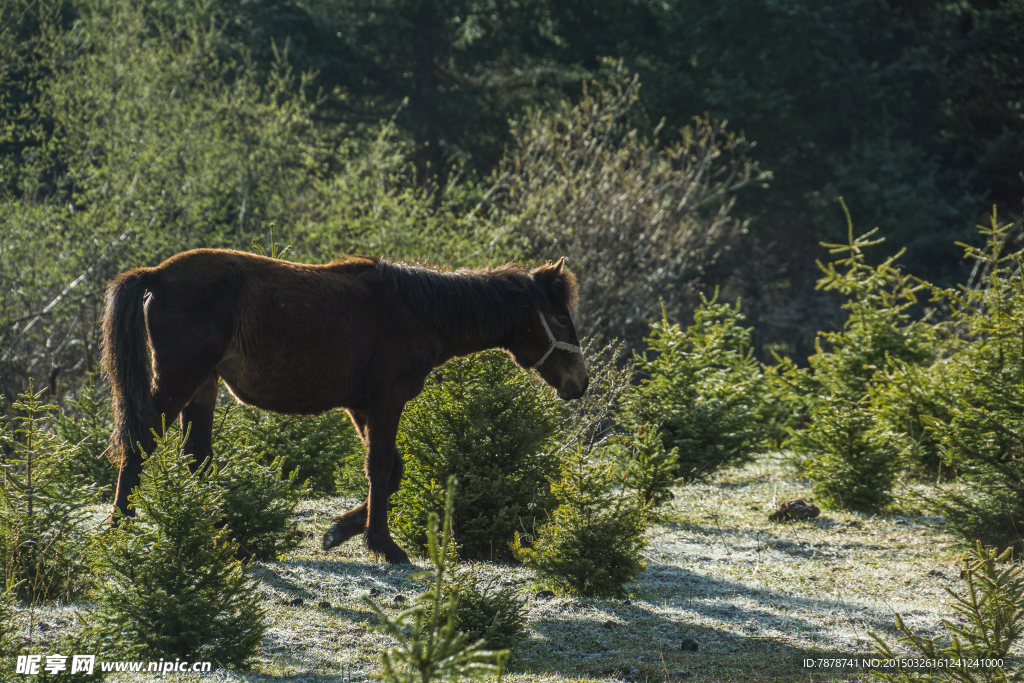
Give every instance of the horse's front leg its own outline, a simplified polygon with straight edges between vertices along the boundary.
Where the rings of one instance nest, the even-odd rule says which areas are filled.
[[[370,495],[360,505],[333,519],[334,524],[323,536],[322,549],[326,551],[365,531],[368,546],[372,552],[382,555],[391,562],[408,562],[408,555],[391,539],[387,524],[387,502],[389,497],[399,489],[403,472],[402,457],[395,447],[394,440],[397,430],[397,418],[401,410],[396,416],[385,415],[377,416],[372,422],[375,428],[370,427],[371,421],[365,413],[351,411],[353,421],[367,448],[366,473],[370,486]],[[374,479],[387,481],[382,503],[378,501],[377,509],[383,513],[383,519],[381,523],[382,535],[379,528],[373,535],[368,528],[369,513],[373,507]],[[390,467],[387,467],[388,452],[390,455]]]
[[[366,464],[366,472],[369,482],[366,536],[367,548],[376,555],[382,556],[390,563],[409,563],[409,556],[391,538],[387,520],[388,500],[391,494],[392,476],[398,466],[397,478],[401,479],[401,460],[396,448],[397,431],[402,405],[394,409],[383,410],[368,414],[367,428],[368,444]]]

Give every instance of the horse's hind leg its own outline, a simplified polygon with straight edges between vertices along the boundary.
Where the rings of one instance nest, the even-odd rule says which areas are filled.
[[[204,462],[213,457],[212,438],[212,433],[218,389],[218,377],[217,373],[211,373],[210,378],[201,386],[192,399],[182,410],[180,418],[182,433],[188,433],[188,437],[184,445],[184,452],[193,456],[193,461],[189,466],[190,472],[195,473]]]

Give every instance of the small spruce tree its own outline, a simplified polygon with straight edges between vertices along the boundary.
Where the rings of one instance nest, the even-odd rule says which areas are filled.
[[[891,501],[891,492],[896,475],[909,448],[905,436],[894,433],[885,425],[879,423],[867,400],[853,401],[847,397],[833,395],[826,401],[811,406],[808,426],[797,434],[794,444],[801,452],[809,454],[800,464],[801,473],[814,481],[813,490],[817,501],[827,507],[876,512]]]
[[[716,303],[717,293],[710,301],[702,296],[702,304],[694,313],[694,324],[684,330],[677,324],[671,324],[663,311],[662,321],[653,324],[646,353],[636,359],[637,369],[649,375],[634,392],[627,406],[628,420],[633,424],[658,424],[665,448],[677,452],[676,476],[692,480],[708,475],[721,467],[746,463],[770,442],[771,429],[763,419],[761,400],[763,372],[751,353],[750,330],[740,325],[744,319],[738,301],[735,306]]]
[[[645,504],[653,511],[665,504],[672,498],[671,487],[676,483],[677,449],[667,450],[657,429],[649,425],[640,425],[635,432],[618,437],[612,449],[615,459],[615,467],[625,487],[635,492]]]
[[[242,666],[257,650],[265,628],[264,614],[259,605],[255,582],[246,576],[236,558],[237,545],[230,541],[228,529],[218,529],[224,494],[216,466],[211,462],[203,473],[191,474],[188,469],[191,457],[183,453],[183,441],[178,433],[165,433],[159,437],[143,471],[141,485],[130,498],[139,516],[125,519],[94,547],[93,566],[100,579],[96,599],[98,607],[92,618],[94,637],[103,651],[141,658],[179,657],[183,659],[215,661],[222,666]]]
[[[6,586],[17,586],[17,594],[27,600],[72,599],[88,586],[89,575],[81,570],[90,540],[87,507],[99,501],[99,493],[95,484],[88,484],[77,470],[75,449],[45,427],[57,410],[55,405],[43,405],[31,388],[11,406],[16,414],[0,437],[0,447],[4,453],[0,468],[3,487],[0,491],[0,553]]]
[[[405,458],[405,482],[393,499],[395,534],[412,548],[426,548],[430,514],[443,515],[445,502],[443,484],[451,475],[458,475],[458,488],[453,511],[453,534],[464,558],[508,559],[509,545],[518,529],[531,529],[554,505],[546,479],[557,472],[558,460],[554,454],[553,439],[560,415],[558,400],[527,373],[517,368],[504,352],[490,351],[451,361],[428,378],[422,394],[407,406],[400,427],[398,446]]]
[[[437,515],[430,516],[427,545],[431,568],[414,576],[428,584],[427,590],[414,598],[411,607],[392,619],[371,597],[363,599],[382,621],[380,628],[396,640],[397,644],[381,654],[382,671],[375,677],[389,683],[430,683],[435,680],[456,683],[464,679],[477,680],[500,673],[508,651],[488,651],[484,639],[473,639],[458,628],[457,594],[445,589],[453,556],[445,550],[452,547],[451,525],[454,510],[455,478],[449,477],[446,490],[443,528],[439,534]]]
[[[506,650],[514,646],[525,629],[526,616],[525,599],[510,586],[496,586],[494,580],[481,580],[471,566],[460,567],[456,564],[450,568],[445,584],[443,598],[456,605],[455,621],[457,629],[467,634],[470,642],[485,641],[487,647],[493,650]],[[457,554],[451,557],[457,562]]]
[[[942,292],[951,302],[955,314],[952,321],[963,348],[949,360],[957,400],[950,403],[945,419],[928,419],[927,428],[940,447],[947,467],[961,474],[961,486],[949,489],[937,496],[936,507],[948,520],[950,529],[969,545],[978,540],[987,545],[1024,551],[1024,424],[1021,398],[1024,394],[1024,357],[1022,349],[1022,321],[1024,317],[1024,282],[1020,276],[1024,265],[1024,250],[1008,251],[1007,246],[1011,235],[1016,234],[1014,223],[1000,223],[994,211],[989,226],[979,226],[986,243],[984,248],[966,247],[966,257],[977,262],[978,281],[972,285]]]
[[[55,434],[74,446],[76,451],[72,469],[75,473],[82,475],[87,483],[95,483],[106,492],[105,501],[112,501],[117,478],[118,470],[107,457],[113,424],[110,400],[102,386],[96,387],[94,376],[89,375],[77,398],[67,401],[68,408],[57,415],[54,426]]]
[[[286,480],[296,470],[299,485],[308,483],[310,493],[333,495],[339,492],[339,483],[343,493],[354,494],[365,493],[365,478],[361,471],[365,450],[347,414],[339,410],[333,410],[311,417],[276,414],[245,406],[239,407],[218,408],[217,421],[218,427],[214,447],[214,453],[230,451],[241,441],[263,455],[263,465],[279,467],[280,476]]]
[[[590,462],[580,451],[562,461],[560,481],[551,487],[559,502],[550,521],[537,529],[537,539],[528,547],[517,534],[513,547],[515,558],[539,572],[558,589],[572,594],[586,596],[621,596],[624,592],[624,585],[634,580],[644,566],[640,553],[646,545],[647,508],[633,492],[616,492],[617,479],[611,463]]]
[[[1013,562],[1010,549],[1002,553],[977,543],[964,560],[963,578],[967,588],[962,593],[943,587],[952,598],[957,620],[942,619],[947,636],[929,638],[915,634],[905,623],[899,613],[895,615],[896,627],[903,636],[897,641],[923,659],[960,661],[963,665],[942,667],[926,672],[898,672],[871,671],[873,677],[894,683],[954,681],[962,683],[1005,683],[1024,679],[1024,673],[1019,669],[1009,670],[994,663],[1011,658],[1016,644],[1024,633],[1024,571],[1019,563]],[[879,634],[871,633],[877,652],[887,659],[902,659]],[[976,660],[989,660],[982,666],[970,665]]]

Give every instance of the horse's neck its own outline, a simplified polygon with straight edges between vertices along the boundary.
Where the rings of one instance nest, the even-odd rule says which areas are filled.
[[[510,324],[507,329],[493,329],[484,334],[479,330],[451,331],[442,342],[444,360],[459,356],[464,356],[481,351],[496,348],[507,348],[515,327]]]

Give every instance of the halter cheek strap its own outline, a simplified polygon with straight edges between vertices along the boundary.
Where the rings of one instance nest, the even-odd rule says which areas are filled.
[[[578,354],[585,359],[582,347],[565,342],[556,340],[552,333],[544,315],[538,310],[539,318],[549,340],[549,347],[539,361],[537,361],[530,369],[536,369],[544,363],[555,349],[562,350]]]

